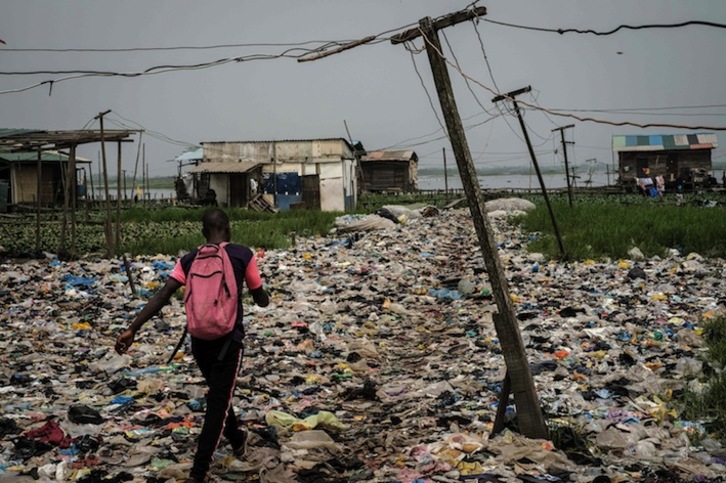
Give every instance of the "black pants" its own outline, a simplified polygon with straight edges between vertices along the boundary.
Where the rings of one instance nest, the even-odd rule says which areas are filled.
[[[231,405],[236,380],[243,354],[243,348],[241,343],[232,341],[229,345],[223,358],[219,361],[219,356],[228,338],[224,337],[213,341],[206,341],[192,337],[192,353],[206,381],[208,387],[206,412],[190,476],[203,480],[210,467],[212,457],[220,442],[222,434],[226,437],[234,447],[241,445],[241,436],[234,411]]]

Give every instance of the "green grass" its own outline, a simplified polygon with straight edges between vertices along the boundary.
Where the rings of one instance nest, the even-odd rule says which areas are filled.
[[[721,316],[710,321],[704,324],[704,336],[708,346],[710,359],[718,363],[722,368],[726,368],[726,316]],[[726,396],[724,400],[726,403]]]
[[[124,225],[124,250],[134,254],[154,253],[175,254],[199,245],[204,241],[201,232],[201,218],[205,209],[184,209],[169,208],[146,213],[140,209],[129,210],[125,215],[127,221]],[[342,213],[321,212],[306,210],[298,210],[276,213],[261,213],[240,209],[225,210],[230,218],[233,241],[247,246],[268,249],[291,247],[293,234],[303,237],[325,234],[331,229],[337,216]]]
[[[696,194],[690,197],[688,206],[676,206],[671,202],[665,203],[631,195],[577,197],[575,207],[569,208],[566,196],[551,196],[565,247],[571,259],[626,257],[629,249],[636,245],[647,256],[662,255],[670,248],[677,248],[685,252],[697,252],[704,256],[726,256],[726,211],[723,207],[706,208],[695,206]],[[134,254],[175,254],[202,243],[201,220],[205,207],[191,208],[152,205],[144,207],[135,206],[122,210],[122,250]],[[225,210],[232,221],[233,241],[251,246],[269,248],[289,248],[293,233],[301,237],[327,233],[340,213],[328,213],[306,210],[295,210],[273,214],[256,212],[238,208]],[[527,231],[533,232],[535,240],[529,244],[528,250],[542,252],[552,258],[558,258],[557,244],[552,234],[550,219],[541,197],[527,197],[537,205],[537,209],[519,220]],[[432,205],[443,208],[454,196],[412,194],[399,196],[383,195],[364,195],[355,213],[373,213],[384,205]],[[105,216],[104,211],[82,212],[78,214],[78,240],[76,254],[105,251],[102,222]],[[33,215],[21,222],[6,225],[6,230],[0,234],[0,243],[13,254],[31,254],[35,248],[35,225]],[[57,253],[60,236],[60,212],[43,214],[43,224],[41,250]],[[83,223],[88,215],[89,224]]]
[[[706,380],[706,386],[703,392],[699,394],[686,390],[680,402],[683,406],[682,418],[691,421],[703,421],[705,428],[726,445],[726,370],[726,316],[722,316],[707,322],[704,326],[704,338],[709,349],[708,359],[716,369],[716,373]]]
[[[619,258],[627,257],[627,251],[636,246],[648,257],[656,255],[663,256],[671,247],[687,253],[696,252],[706,257],[726,257],[726,210],[722,207],[707,208],[693,205],[681,206],[642,198],[624,197],[619,203],[596,198],[585,201],[579,198],[571,209],[565,198],[552,199],[553,209],[565,249],[570,259],[600,258],[604,257]],[[559,258],[558,246],[554,236],[550,217],[542,199],[537,199],[537,209],[518,219],[526,231],[541,233],[538,239],[529,244],[529,251],[544,253],[551,258]]]

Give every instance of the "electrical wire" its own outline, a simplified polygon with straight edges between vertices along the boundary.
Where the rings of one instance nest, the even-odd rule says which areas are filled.
[[[148,129],[136,122],[127,119],[112,110],[112,114],[113,114],[126,121],[136,125],[135,128],[123,122],[107,117],[108,121],[120,127],[137,130],[144,132],[149,136],[164,142],[183,147],[199,146],[194,144],[182,141],[176,140],[160,132]]]
[[[391,145],[377,149],[380,150],[385,150],[394,149],[403,146],[408,146],[408,143],[433,136],[437,134],[443,130],[440,126],[439,128],[434,131],[430,133],[405,139]],[[467,121],[480,116],[486,114],[482,112],[477,113],[462,119],[462,121]],[[494,116],[498,118],[498,115]]]
[[[478,18],[471,21],[479,42],[480,48],[492,82],[498,92],[500,90],[494,77],[493,73],[483,41],[481,34],[478,29]]]
[[[496,82],[491,65],[488,58],[481,34],[478,29],[477,24],[479,17],[471,20],[478,39],[481,52],[490,77],[497,91],[499,91],[499,88]],[[525,140],[509,122],[504,113],[500,104],[495,103],[495,107],[501,114],[507,126],[510,130],[521,142],[525,142]],[[509,106],[505,104],[505,108],[508,114],[513,117],[515,115],[509,107]]]
[[[726,24],[707,21],[695,20],[672,24],[657,24],[635,25],[621,25],[609,31],[599,31],[588,29],[561,28],[557,29],[527,26],[498,21],[490,19],[483,19],[483,21],[498,25],[515,28],[529,30],[561,34],[570,33],[587,34],[591,34],[599,36],[605,36],[614,34],[623,29],[635,30],[650,29],[678,28],[692,25],[696,25],[719,28],[726,28]]]
[[[530,95],[533,103],[538,104],[538,98],[541,91],[534,89],[530,92]],[[549,122],[556,127],[560,127],[546,112],[540,111]],[[537,93],[535,96],[535,92]]]
[[[556,110],[561,110],[573,112],[595,112],[616,113],[632,111],[648,111],[684,109],[704,109],[721,108],[726,107],[726,104],[713,104],[711,105],[700,105],[678,106],[641,107],[618,108],[606,109],[588,109],[560,108],[556,108]]]
[[[517,100],[518,103],[531,108],[542,111],[554,116],[570,118],[583,122],[590,122],[615,126],[630,126],[642,128],[655,127],[663,127],[694,130],[698,129],[720,131],[726,131],[726,126],[683,125],[667,123],[638,123],[630,121],[622,121],[618,122],[588,117],[579,116],[568,112],[564,112],[542,107],[523,100]],[[434,50],[438,56],[453,68],[460,74],[496,96],[502,96],[507,99],[513,100],[506,95],[499,92],[484,83],[469,76],[460,69],[445,57],[441,51],[433,45],[426,35],[422,31],[422,35],[428,47]]]
[[[432,110],[437,121],[448,139],[448,132],[444,126],[442,122],[436,109],[431,96],[426,86],[422,76],[419,71],[415,59],[415,47],[411,42],[411,46],[408,46],[409,42],[405,43],[405,48],[409,51],[414,70],[416,73],[427,97]],[[418,53],[422,52],[419,49]]]
[[[136,77],[146,75],[151,75],[170,71],[185,70],[195,70],[208,68],[235,62],[245,62],[255,60],[265,60],[276,59],[284,57],[297,58],[297,56],[290,55],[289,50],[279,54],[254,54],[247,56],[232,57],[219,59],[213,61],[193,64],[173,64],[153,66],[142,71],[132,72],[105,71],[89,70],[49,70],[27,71],[0,71],[0,75],[5,75],[9,76],[18,75],[76,75],[111,77]]]
[[[33,75],[45,73],[67,73],[76,72],[76,74],[51,80],[42,81],[22,88],[0,91],[0,94],[6,94],[23,92],[41,86],[48,85],[50,89],[49,96],[52,92],[52,89],[55,84],[69,80],[90,77],[136,77],[161,74],[171,72],[186,70],[200,70],[218,66],[230,63],[236,63],[257,60],[270,60],[285,57],[295,57],[283,52],[282,54],[272,54],[268,55],[258,54],[251,56],[220,59],[211,62],[183,65],[167,65],[155,66],[139,72],[88,71],[45,71],[23,72],[0,72],[0,75]]]
[[[420,142],[406,145],[408,147],[414,147],[424,145],[441,140],[448,139],[448,135],[444,135],[428,140]],[[485,120],[481,122],[469,125],[464,127],[464,131],[468,131],[476,127],[479,127],[501,116],[494,116]],[[376,149],[379,150],[386,150],[399,145],[392,145],[392,146]]]
[[[55,84],[69,80],[95,76],[112,77],[118,76],[127,77],[136,77],[182,70],[196,70],[219,66],[232,62],[241,62],[255,60],[268,60],[286,57],[296,58],[313,53],[321,52],[332,44],[341,46],[343,42],[330,42],[315,49],[290,48],[279,54],[254,54],[246,56],[228,58],[200,64],[156,66],[141,72],[127,72],[129,73],[102,71],[53,71],[57,72],[75,72],[76,74],[66,77],[46,80],[19,88],[0,91],[0,95],[4,94],[19,93],[43,86],[48,85],[50,95]],[[371,45],[390,40],[386,35],[410,27],[416,23],[412,23],[384,31],[375,36],[377,40],[366,43]],[[0,75],[34,75],[50,71],[34,71],[32,72],[12,72],[6,73],[0,72]],[[300,49],[305,52],[297,56],[289,53]],[[294,44],[280,44],[298,46],[309,42]],[[0,49],[1,53],[7,49]]]
[[[484,112],[491,116],[492,115],[487,108],[483,105],[474,91],[471,86],[468,80],[464,79],[467,88],[471,94],[475,101]],[[441,31],[442,35],[456,65],[460,67],[460,64],[456,55],[452,48],[444,31]]]
[[[187,147],[199,147],[199,144],[195,143],[191,143],[174,139],[161,132],[149,129],[144,126],[136,121],[134,121],[123,116],[116,111],[112,111],[110,114],[118,117],[125,121],[135,125],[139,128],[145,132],[153,134],[165,139],[172,143],[183,145]]]
[[[113,53],[136,52],[171,51],[188,50],[209,50],[229,48],[270,47],[300,47],[306,45],[319,43],[323,46],[327,46],[339,44],[346,42],[342,40],[309,40],[309,41],[289,43],[236,43],[193,46],[146,47],[112,48],[0,48],[0,52],[37,52],[60,53]]]

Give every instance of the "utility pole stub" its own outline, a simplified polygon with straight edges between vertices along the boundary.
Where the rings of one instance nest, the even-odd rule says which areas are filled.
[[[486,15],[487,11],[486,7],[481,6],[470,10],[461,11],[446,15],[432,22],[432,26],[434,30],[438,30],[447,27],[469,20],[475,19],[482,16]],[[405,31],[390,38],[393,45],[409,41],[421,36],[421,31],[419,26]]]

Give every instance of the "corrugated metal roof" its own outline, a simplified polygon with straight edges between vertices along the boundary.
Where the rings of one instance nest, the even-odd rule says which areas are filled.
[[[404,160],[408,161],[412,159],[417,160],[416,152],[412,150],[378,150],[369,152],[361,158],[361,161],[381,161]]]
[[[183,153],[175,158],[175,160],[180,162],[187,161],[199,160],[203,159],[203,147],[188,150]]]
[[[5,128],[0,128],[0,138],[10,137],[19,135],[23,135],[31,133],[44,132],[36,129],[27,129]]]
[[[30,163],[37,162],[38,156],[37,152],[0,153],[0,159],[11,162],[26,163]],[[41,151],[41,161],[46,162],[64,162],[69,160],[69,155],[55,151]],[[91,163],[91,160],[76,155],[76,163]]]
[[[646,135],[614,135],[612,138],[612,149],[617,152],[620,151],[648,151],[671,150],[706,149],[713,149],[718,147],[717,136],[713,133],[697,133],[693,134]]]
[[[86,130],[52,131],[25,129],[3,129],[0,138],[0,152],[27,152],[41,150],[54,150],[65,149],[84,144],[101,142],[102,137],[100,130]],[[135,131],[114,129],[106,129],[103,138],[106,142],[126,141]]]
[[[216,173],[220,174],[225,173],[244,173],[249,171],[259,165],[260,163],[253,161],[242,161],[238,162],[204,162],[190,169],[188,173]]]
[[[238,143],[243,144],[262,143],[270,143],[299,142],[322,141],[343,141],[347,144],[350,145],[349,141],[343,138],[311,138],[307,139],[287,139],[265,140],[239,140],[229,141],[231,140],[223,141],[205,141],[201,143],[202,145],[209,144]]]

